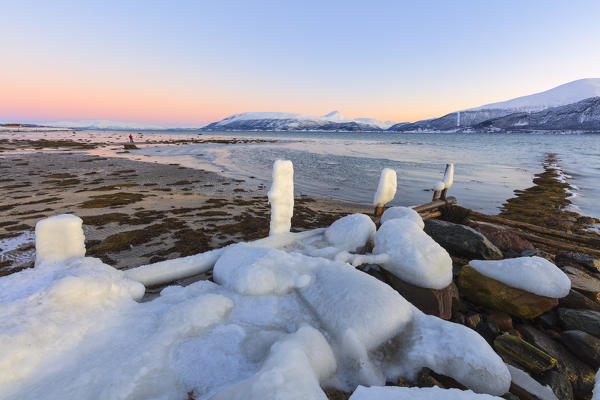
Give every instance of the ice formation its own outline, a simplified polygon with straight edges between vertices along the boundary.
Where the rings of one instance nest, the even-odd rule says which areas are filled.
[[[349,400],[496,400],[502,398],[485,394],[478,394],[468,390],[465,391],[457,389],[442,389],[436,386],[432,387],[419,388],[415,387],[379,386],[368,387],[360,386],[354,391]]]
[[[397,184],[397,178],[396,171],[390,168],[386,168],[382,170],[377,190],[374,197],[373,205],[377,207],[381,207],[392,200],[396,194]]]
[[[413,377],[423,366],[451,377],[475,391],[501,395],[508,389],[511,375],[484,339],[470,329],[423,314],[391,287],[347,263],[300,253],[326,249],[343,257],[386,260],[389,254],[352,254],[341,248],[352,249],[361,243],[349,243],[340,231],[363,232],[363,242],[373,232],[364,217],[350,217],[329,231],[338,248],[331,245],[323,229],[295,234],[290,232],[166,263],[159,268],[145,267],[134,272],[121,272],[93,258],[75,257],[68,247],[62,262],[47,263],[0,278],[0,368],[7,372],[0,377],[0,398],[151,398],[180,399],[192,392],[197,399],[326,399],[322,386],[352,391],[358,384],[381,385],[400,376]],[[185,287],[169,286],[151,301],[139,302],[145,291],[142,283],[158,282],[164,267],[175,267],[174,277],[214,263],[214,283],[200,280]],[[390,219],[381,227],[392,230],[379,237],[394,244],[388,235],[396,235],[399,228],[413,236],[425,233],[409,219]],[[395,246],[408,248],[410,244],[400,241]]]
[[[82,219],[76,216],[67,214],[63,214],[41,220],[37,223],[35,228],[36,242],[36,266],[66,261],[70,259],[77,258],[85,256],[85,239],[82,227]]]
[[[368,241],[373,238],[376,231],[376,226],[369,216],[362,214],[352,214],[343,217],[333,222],[331,226],[327,228],[324,234],[325,239],[333,246],[339,249],[351,252],[355,252],[365,246]]]
[[[507,364],[508,369],[510,373],[512,382],[540,400],[558,400],[551,388],[548,386],[543,386],[524,371],[511,365]]]
[[[454,178],[454,167],[453,163],[449,163],[451,164],[448,164],[443,179],[444,189],[448,189],[452,186]]]
[[[592,400],[600,400],[600,369],[599,369],[596,374],[595,377],[595,384],[593,390],[593,395]]]
[[[414,285],[426,288],[441,289],[449,285],[452,280],[452,261],[447,251],[426,234],[415,222],[406,218],[386,220],[374,236],[374,254],[386,254],[390,255],[390,260],[382,264],[384,268],[401,279]]]
[[[542,296],[554,298],[561,298],[567,296],[571,287],[571,282],[567,275],[560,270],[556,265],[545,259],[537,256],[531,257],[523,257],[500,260],[473,260],[468,264],[482,274],[486,276],[499,281],[509,286],[527,291]]]
[[[293,169],[293,165],[291,161],[287,160],[275,160],[273,167],[273,182],[270,190],[268,193],[268,198],[271,205],[270,235],[281,233],[289,232],[291,227],[291,219],[293,215],[294,198]]]
[[[433,190],[439,192],[445,189],[445,183],[443,181],[439,181],[435,183],[433,187]]]
[[[415,211],[411,208],[407,207],[399,207],[391,207],[384,211],[382,215],[380,220],[382,224],[389,220],[396,219],[407,219],[412,221],[418,225],[422,230],[424,227],[424,223],[420,215]]]

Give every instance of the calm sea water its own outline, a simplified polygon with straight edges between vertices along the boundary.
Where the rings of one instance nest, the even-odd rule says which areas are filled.
[[[446,163],[453,162],[455,166],[455,182],[449,193],[458,198],[459,204],[481,211],[495,213],[507,198],[513,197],[513,191],[531,186],[534,174],[543,171],[542,165],[548,154],[555,154],[559,165],[567,176],[567,181],[575,188],[573,200],[575,210],[583,214],[600,217],[600,134],[421,134],[282,132],[212,132],[203,134],[203,138],[216,135],[229,137],[273,139],[273,143],[183,145],[166,148],[153,147],[144,149],[143,154],[161,161],[179,160],[185,165],[211,169],[233,177],[270,182],[272,162],[279,158],[292,160],[295,168],[295,187],[297,193],[351,201],[367,204],[371,203],[381,169],[388,167],[396,170],[398,177],[398,191],[393,205],[410,205],[430,201],[431,193],[426,190],[442,177]],[[181,134],[197,136],[197,133],[181,132]]]

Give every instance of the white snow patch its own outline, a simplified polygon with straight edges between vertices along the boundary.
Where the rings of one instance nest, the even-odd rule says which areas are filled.
[[[376,231],[376,225],[367,215],[361,214],[352,214],[343,217],[333,222],[331,226],[326,229],[324,235],[325,239],[333,246],[341,250],[354,252],[364,247],[369,240],[373,237]]]
[[[373,204],[374,206],[378,206],[380,207],[391,201],[394,197],[396,193],[397,185],[397,178],[396,171],[390,168],[386,168],[382,170],[377,190],[374,197]]]
[[[595,377],[595,384],[593,390],[593,395],[592,400],[600,400],[600,369],[599,369],[596,374]]]
[[[571,282],[565,273],[564,273],[555,265],[546,259],[536,256],[531,257],[523,257],[500,260],[473,260],[468,264],[480,273],[486,276],[499,281],[509,286],[527,291],[542,296],[553,298],[561,298],[567,296],[571,287]]]
[[[447,168],[445,172],[443,180],[444,188],[445,190],[450,189],[453,183],[454,177],[454,164],[450,163]]]
[[[407,219],[417,224],[422,230],[424,227],[424,222],[419,214],[411,208],[407,207],[402,207],[398,206],[389,208],[383,212],[380,220],[382,224],[389,220],[396,219]]]
[[[411,220],[403,218],[401,219],[392,219],[385,222],[376,233],[374,237],[374,254],[387,254],[391,256],[390,261],[383,263],[382,267],[401,279],[414,285],[426,288],[441,289],[449,285],[452,280],[452,261],[446,250],[444,249],[422,230],[422,228]]]
[[[528,374],[520,369],[508,364],[507,365],[508,369],[510,373],[512,382],[537,398],[541,400],[558,400],[550,386],[544,386],[535,380]]]
[[[478,394],[468,390],[464,391],[457,389],[442,389],[436,386],[423,388],[417,387],[374,386],[370,387],[359,386],[354,392],[349,400],[436,400],[440,399],[445,400],[487,400],[502,399],[498,397],[485,394]]]
[[[269,202],[271,205],[271,210],[270,235],[289,232],[291,228],[291,219],[293,215],[294,200],[293,165],[291,161],[287,160],[275,160],[273,167],[273,182],[270,190],[268,193]]]
[[[82,227],[82,219],[76,216],[68,214],[63,214],[41,220],[37,223],[35,228],[36,242],[36,266],[53,263],[57,263],[85,256],[85,239]]]

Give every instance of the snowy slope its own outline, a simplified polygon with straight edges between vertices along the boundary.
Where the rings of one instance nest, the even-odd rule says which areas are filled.
[[[311,116],[293,113],[271,112],[248,112],[233,115],[217,122],[211,123],[204,128],[210,130],[226,129],[239,130],[338,130],[342,131],[381,130],[386,129],[393,125],[394,121],[381,121],[370,118],[361,118],[353,119],[347,118],[337,111],[334,111],[322,116]]]
[[[600,96],[600,78],[588,78],[574,81],[558,86],[549,90],[526,96],[519,97],[509,100],[501,102],[493,103],[470,109],[474,111],[480,110],[501,109],[520,111],[539,111],[547,108],[565,105],[575,103],[587,98]]]

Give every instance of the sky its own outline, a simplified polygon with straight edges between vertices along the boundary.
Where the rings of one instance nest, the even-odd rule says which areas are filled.
[[[600,77],[600,2],[596,0],[567,2],[550,0],[508,1],[311,1],[183,1],[20,1],[2,1],[0,18],[0,122],[22,122],[95,119],[141,122],[171,127],[200,126],[233,114],[249,111],[275,111],[322,115],[336,109],[349,118],[368,117],[401,122],[440,116],[453,111],[538,92],[576,79]]]

